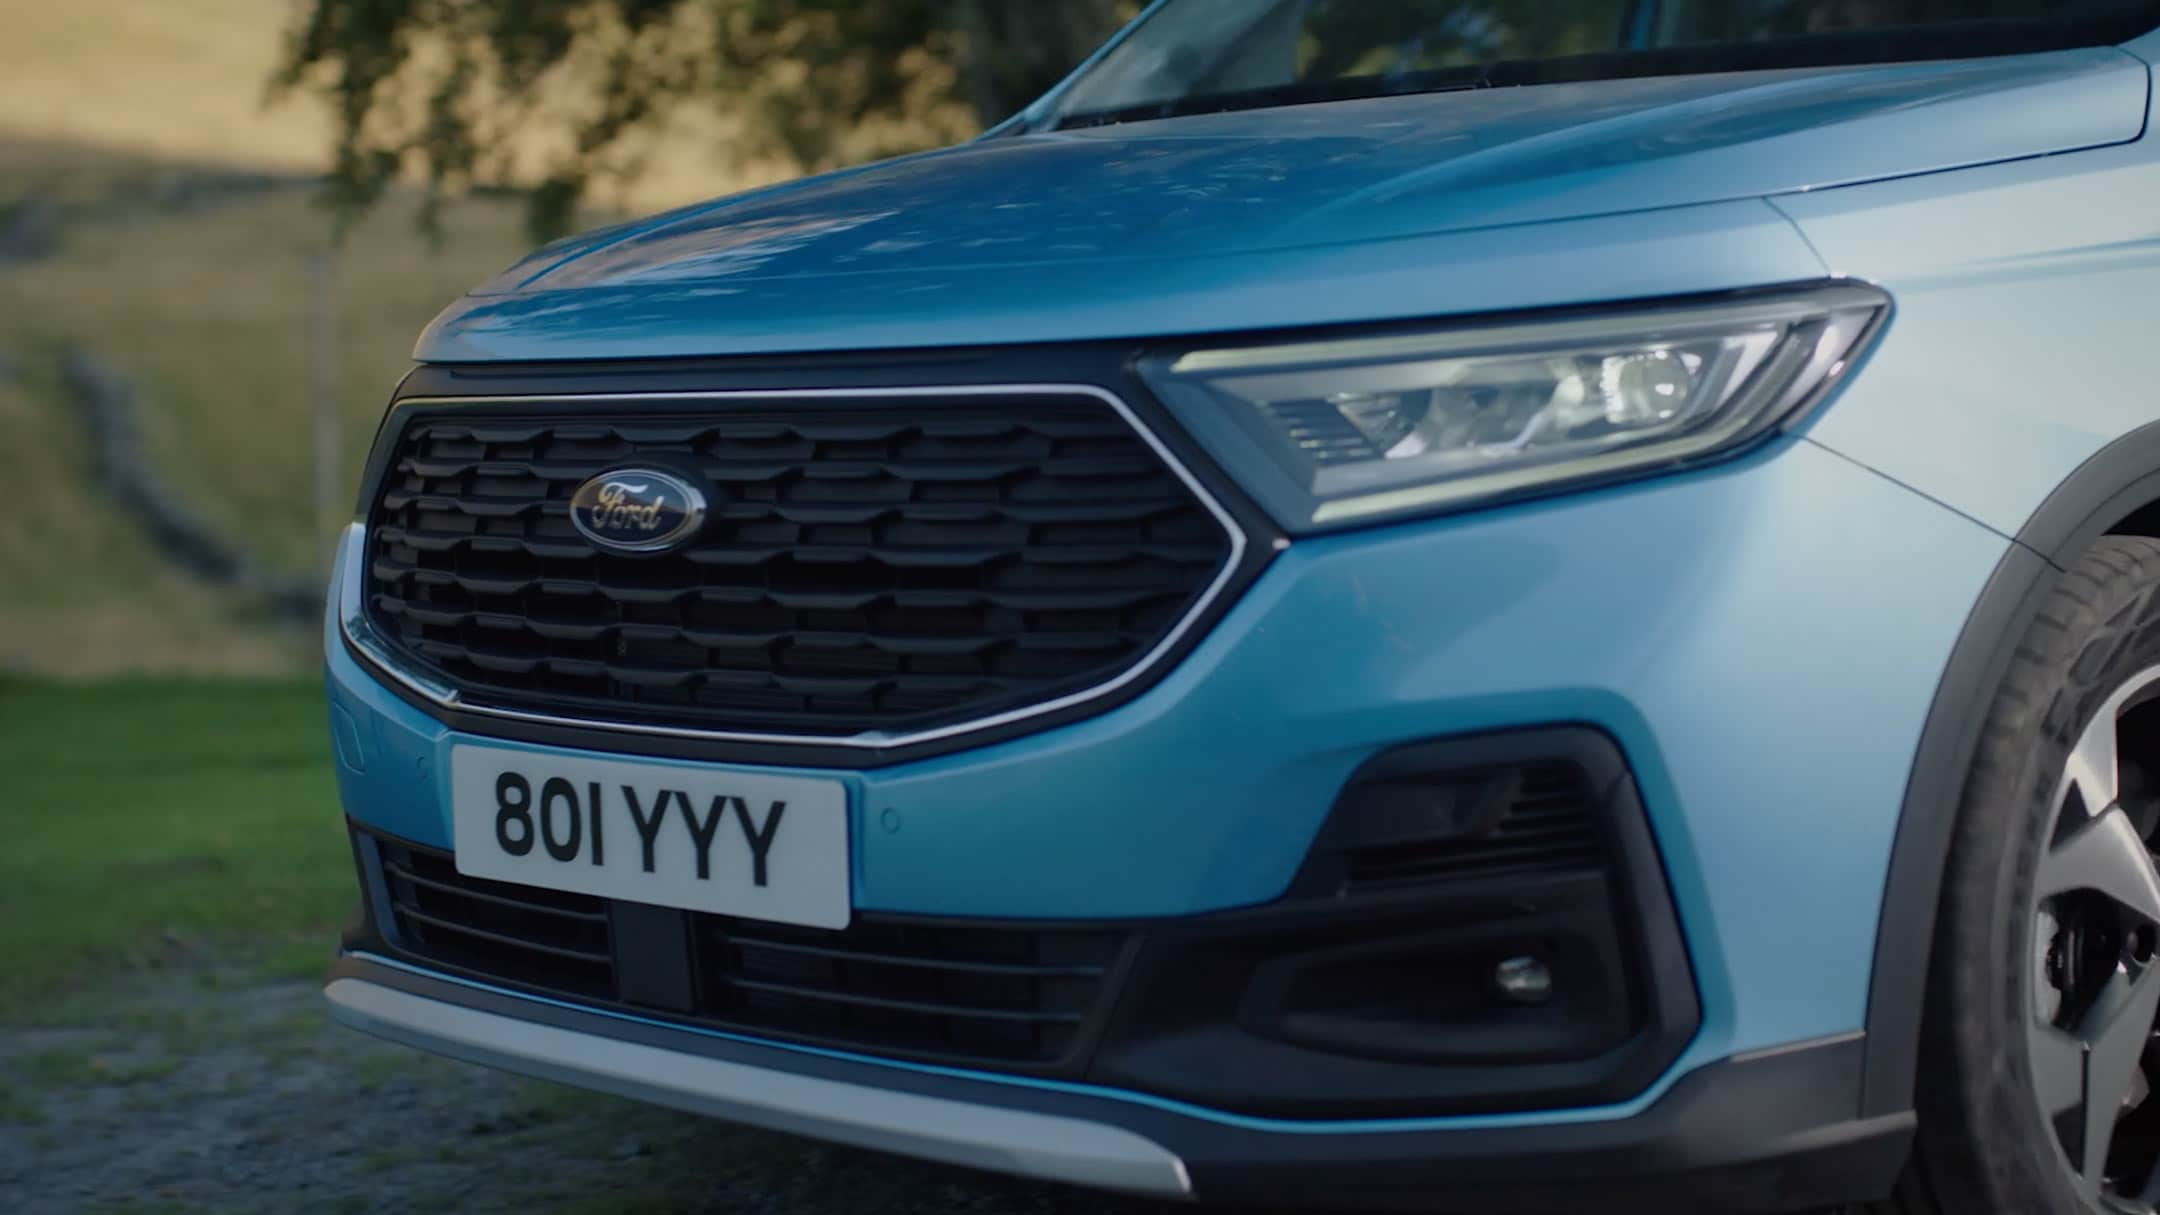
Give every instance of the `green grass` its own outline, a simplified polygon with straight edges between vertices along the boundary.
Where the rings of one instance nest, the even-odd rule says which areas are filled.
[[[274,970],[294,966],[297,954],[326,958],[338,923],[353,899],[349,859],[334,795],[320,689],[310,682],[134,680],[97,684],[46,684],[16,680],[0,683],[0,826],[9,845],[0,851],[0,957],[0,1020],[51,1008],[68,993],[119,968],[212,959]]]
[[[165,1079],[181,1069],[184,1060],[172,1053],[130,1058],[121,1053],[78,1048],[57,1048],[29,1055],[15,1063],[15,1069],[35,1087],[44,1090],[66,1087],[80,1088],[142,1084]]]
[[[0,1078],[0,1125],[41,1126],[46,1122],[43,1105],[34,1091],[23,1085]]]
[[[93,1062],[96,1057],[88,1049],[58,1048],[35,1053],[18,1062],[17,1069],[37,1087],[46,1088],[67,1085],[83,1085],[96,1082],[97,1077]]]

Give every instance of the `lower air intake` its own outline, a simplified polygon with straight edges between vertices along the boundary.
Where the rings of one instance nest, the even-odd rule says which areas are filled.
[[[1128,949],[1128,934],[1100,929],[989,925],[937,919],[861,916],[845,930],[808,929],[636,906],[637,924],[648,929],[660,915],[686,936],[691,982],[687,1007],[667,1011],[686,1021],[814,1045],[944,1061],[1052,1070],[1069,1061],[1105,1010],[1108,976]],[[448,855],[363,834],[360,842],[379,856],[394,944],[417,958],[488,979],[594,1002],[629,1004],[630,939],[614,939],[623,906],[608,900],[462,876]]]

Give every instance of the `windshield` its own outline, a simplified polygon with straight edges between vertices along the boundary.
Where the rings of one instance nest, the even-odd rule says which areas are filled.
[[[1392,94],[1630,77],[1992,55],[2118,42],[2160,24],[2160,5],[2148,0],[1387,0],[1168,0],[1074,82],[1061,99],[1051,125],[1071,126]]]

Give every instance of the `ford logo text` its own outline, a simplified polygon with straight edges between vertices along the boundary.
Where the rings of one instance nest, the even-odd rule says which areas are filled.
[[[574,491],[570,506],[571,521],[579,533],[604,550],[634,553],[655,553],[673,549],[693,538],[704,522],[707,506],[705,496],[698,488],[678,476],[649,469],[623,469],[604,473],[584,482]]]

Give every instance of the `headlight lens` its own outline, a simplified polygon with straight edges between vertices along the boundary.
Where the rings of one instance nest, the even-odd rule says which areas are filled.
[[[1857,357],[1888,309],[1888,297],[1868,286],[1838,285],[1607,315],[1296,343],[1203,349],[1142,360],[1143,377],[1192,429],[1235,465],[1262,469],[1256,492],[1293,531],[1315,530],[1419,511],[1449,508],[1698,462],[1740,449],[1799,414]]]

